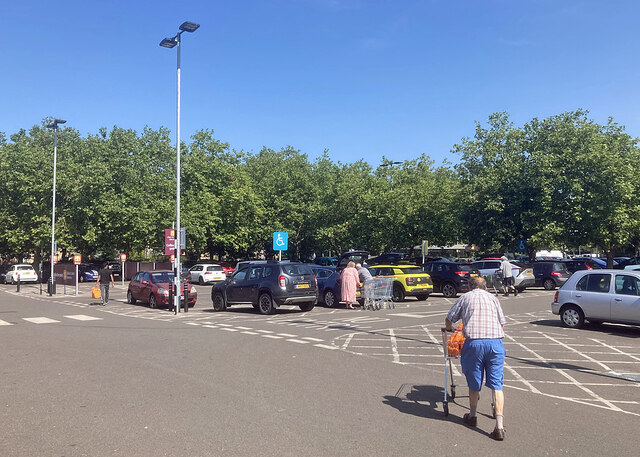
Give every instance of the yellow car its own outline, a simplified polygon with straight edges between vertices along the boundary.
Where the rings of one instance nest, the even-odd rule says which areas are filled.
[[[403,301],[406,296],[414,296],[419,300],[426,300],[433,291],[433,283],[429,274],[423,272],[421,268],[415,265],[406,264],[392,265],[386,265],[382,264],[372,266],[368,268],[373,277],[393,277],[394,281],[393,285],[392,296],[393,301],[398,302]]]

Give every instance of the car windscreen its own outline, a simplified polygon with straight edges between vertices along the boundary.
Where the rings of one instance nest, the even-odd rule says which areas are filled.
[[[405,274],[419,274],[423,273],[422,269],[421,268],[416,266],[416,267],[403,268],[401,269],[404,275]]]
[[[160,272],[156,273],[152,273],[150,274],[151,282],[156,283],[168,283],[173,281],[174,277],[173,273],[167,272]]]
[[[18,267],[17,265],[17,270],[33,270],[33,268],[32,266],[24,265],[19,265]]]
[[[283,272],[288,275],[292,276],[301,275],[312,275],[313,272],[310,266],[303,264],[286,264],[282,266]]]
[[[471,266],[472,265],[462,265],[458,264],[456,267],[458,271],[472,272],[475,271],[476,268]]]
[[[222,266],[217,265],[215,266],[211,266],[207,267],[207,271],[213,272],[218,271],[218,272],[222,272],[223,270]]]
[[[553,263],[552,271],[563,272],[568,272],[568,270],[565,264],[563,263],[559,263]]]

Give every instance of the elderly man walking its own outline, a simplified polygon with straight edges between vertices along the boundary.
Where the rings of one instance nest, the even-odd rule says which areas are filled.
[[[503,343],[505,318],[498,299],[486,290],[486,281],[478,276],[469,280],[470,291],[462,295],[451,308],[446,317],[445,322],[446,329],[451,331],[455,322],[462,319],[463,327],[462,332],[466,339],[461,352],[461,364],[469,389],[470,412],[463,415],[463,422],[470,426],[477,427],[477,407],[483,380],[486,374],[485,385],[492,390],[496,421],[496,427],[490,435],[493,439],[500,441],[504,440],[503,409],[504,402],[503,389],[503,374],[505,354],[505,349]]]

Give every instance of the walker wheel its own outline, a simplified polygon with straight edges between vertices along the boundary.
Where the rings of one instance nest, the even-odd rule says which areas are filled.
[[[444,402],[444,415],[447,416],[449,415],[449,411],[448,404],[447,402]]]
[[[450,398],[453,400],[456,396],[455,387],[452,387],[451,390]]]

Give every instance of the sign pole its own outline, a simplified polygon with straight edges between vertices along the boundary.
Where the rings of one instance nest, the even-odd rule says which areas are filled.
[[[75,296],[78,296],[78,281],[79,283],[78,270],[79,268],[77,264],[75,266]]]

